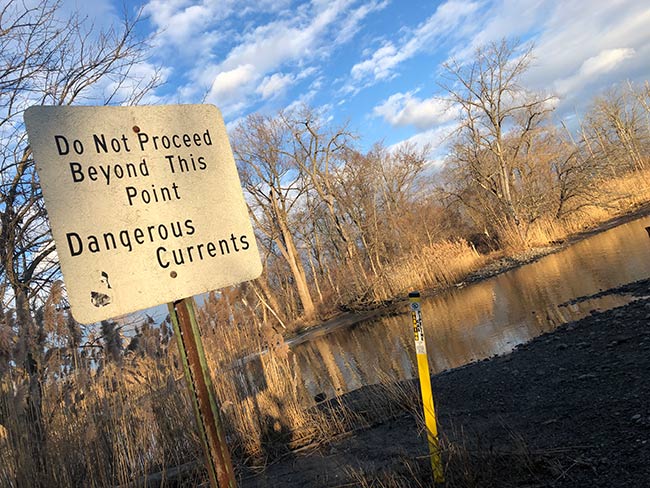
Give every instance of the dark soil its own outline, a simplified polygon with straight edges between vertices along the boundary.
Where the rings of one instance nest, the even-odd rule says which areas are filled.
[[[650,280],[644,280],[605,292],[626,294],[639,298],[626,306],[604,312],[595,312],[582,320],[564,325],[519,347],[511,353],[438,374],[432,377],[447,480],[444,487],[650,487]],[[240,483],[244,488],[263,487],[341,487],[368,486],[385,487],[432,486],[426,443],[418,417],[411,412],[418,403],[415,382],[396,384],[405,395],[386,395],[391,387],[373,386],[360,389],[331,402],[333,416],[344,404],[372,425],[315,448],[289,453],[271,462],[259,473],[246,469],[240,470]]]

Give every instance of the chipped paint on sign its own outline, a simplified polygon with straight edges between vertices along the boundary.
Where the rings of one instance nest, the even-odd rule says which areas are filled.
[[[222,116],[212,104],[132,107],[31,107],[26,111],[25,120],[73,314],[82,323],[94,322],[253,279],[262,272],[261,261]]]

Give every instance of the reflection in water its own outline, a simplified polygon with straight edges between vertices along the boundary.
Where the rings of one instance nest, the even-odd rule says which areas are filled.
[[[466,363],[510,351],[514,347],[556,327],[560,324],[583,317],[594,309],[605,310],[629,302],[629,297],[612,295],[571,305],[560,305],[578,297],[588,295],[650,276],[650,241],[643,227],[650,225],[650,216],[638,220],[591,237],[555,254],[547,256],[537,262],[466,287],[451,290],[442,295],[423,300],[423,317],[431,370],[436,372],[460,366]],[[328,397],[391,378],[395,380],[411,378],[416,375],[415,356],[408,308],[406,304],[402,315],[357,324],[297,345],[292,348],[302,381],[311,396],[325,392]]]

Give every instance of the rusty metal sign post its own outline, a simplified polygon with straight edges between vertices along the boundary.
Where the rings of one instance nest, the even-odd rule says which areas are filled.
[[[224,429],[220,417],[219,408],[206,360],[194,311],[194,301],[191,297],[167,304],[169,311],[176,337],[186,379],[206,459],[206,464],[212,488],[236,488],[236,482],[230,454],[226,442]]]

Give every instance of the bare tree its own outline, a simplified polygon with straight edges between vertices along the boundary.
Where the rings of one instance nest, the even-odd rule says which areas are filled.
[[[590,146],[595,156],[607,163],[614,174],[635,170],[642,170],[646,167],[644,153],[647,149],[650,137],[648,121],[647,99],[642,90],[636,90],[629,84],[627,87],[617,87],[596,98],[590,111],[586,114],[583,126],[583,137]]]
[[[296,166],[295,160],[286,154],[291,145],[293,136],[281,119],[256,115],[250,115],[234,131],[232,139],[233,148],[239,167],[243,185],[249,197],[250,213],[256,224],[257,228],[280,253],[288,265],[300,300],[305,318],[310,319],[315,315],[315,309],[304,266],[295,241],[292,220],[292,214],[300,199],[307,189],[299,167]]]
[[[347,130],[345,126],[331,129],[324,124],[321,116],[310,107],[303,106],[298,109],[289,113],[285,112],[280,113],[280,119],[289,133],[293,135],[287,157],[293,159],[296,165],[309,181],[311,187],[327,210],[327,214],[330,220],[331,228],[335,231],[342,248],[341,255],[347,265],[355,258],[356,248],[349,234],[341,213],[337,206],[337,192],[332,175],[333,170],[341,164],[341,157],[347,147],[352,136]],[[339,243],[333,241],[337,247]]]
[[[24,2],[20,0],[8,0],[0,10],[0,137],[2,141],[0,158],[0,271],[2,300],[15,310],[17,334],[20,338],[14,360],[29,376],[29,409],[38,436],[43,437],[40,392],[47,335],[34,319],[36,311],[44,306],[48,291],[59,272],[30,148],[26,140],[22,116],[27,107],[38,104],[63,105],[78,103],[130,103],[138,101],[160,81],[155,70],[151,76],[137,77],[133,69],[145,60],[146,44],[135,35],[135,22],[125,17],[120,26],[98,32],[86,19],[73,14],[65,18],[58,1]]]
[[[477,49],[473,58],[465,64],[453,60],[444,65],[446,81],[443,85],[449,96],[449,101],[460,110],[460,124],[450,162],[458,169],[458,177],[474,188],[470,191],[474,196],[481,194],[481,201],[489,204],[494,217],[499,216],[499,226],[503,228],[512,227],[523,240],[525,229],[517,187],[517,179],[521,172],[518,164],[521,154],[551,108],[549,103],[552,97],[542,97],[525,91],[520,84],[521,77],[529,67],[532,59],[532,45],[519,53],[517,45],[504,40]]]

